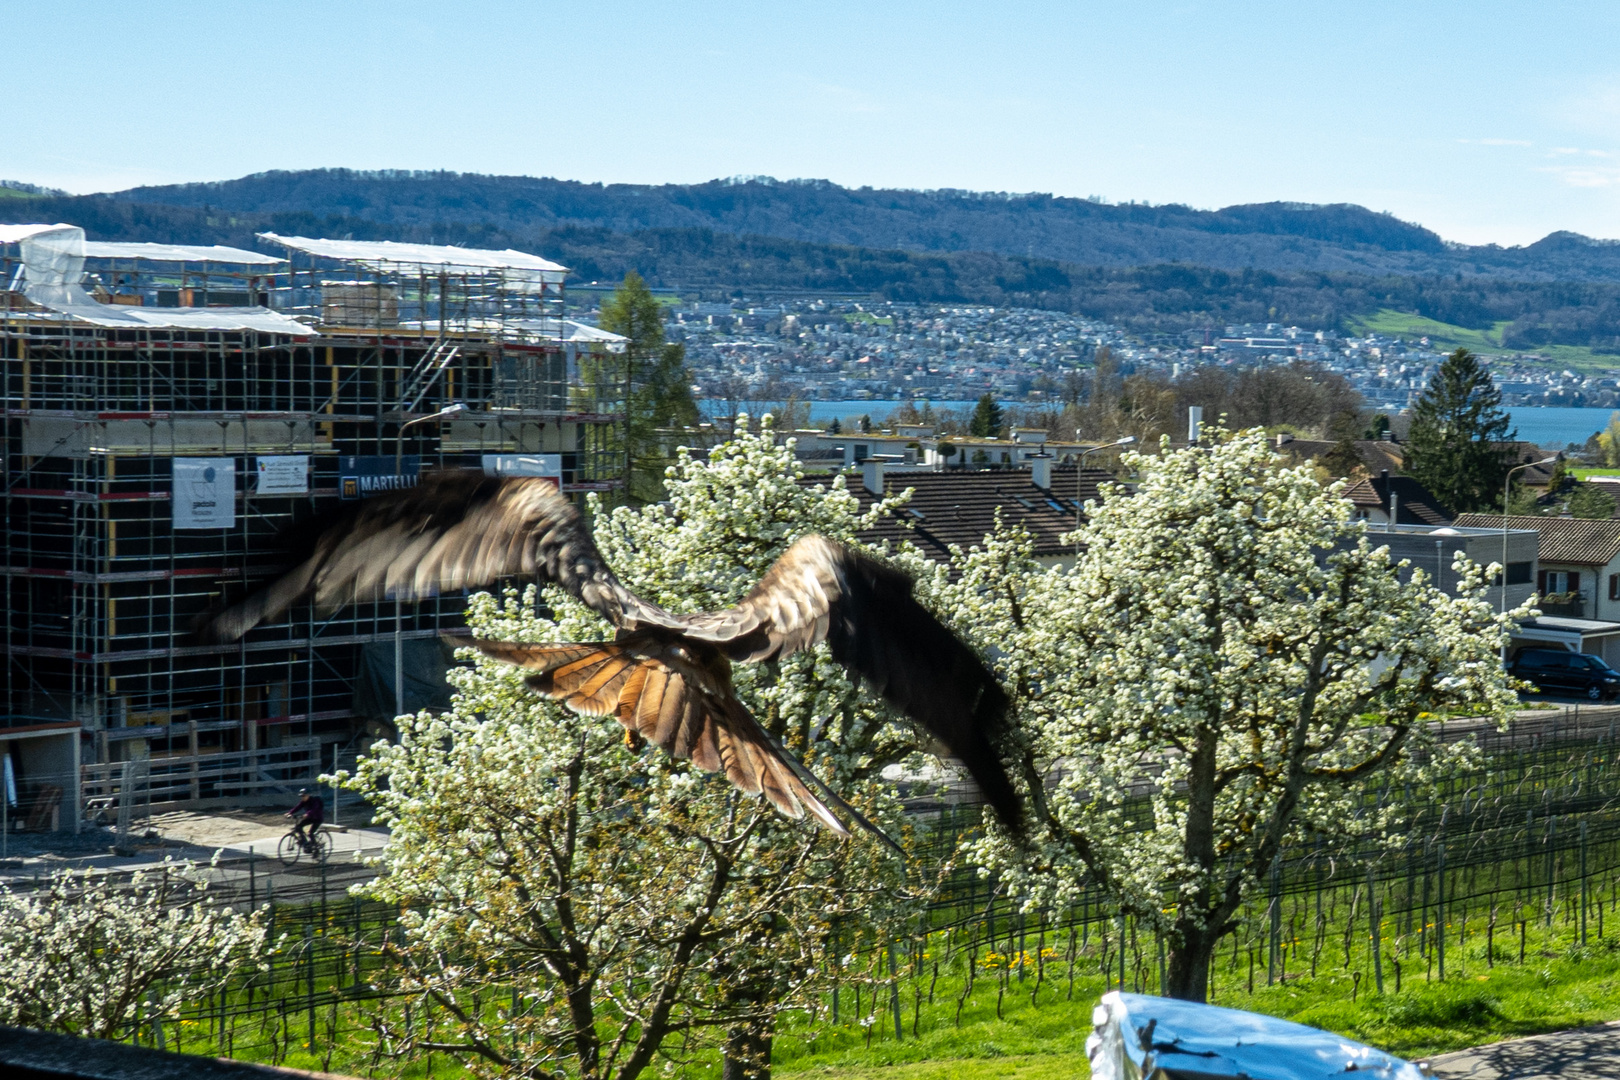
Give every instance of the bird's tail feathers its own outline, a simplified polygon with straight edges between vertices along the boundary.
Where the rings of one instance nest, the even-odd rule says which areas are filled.
[[[893,852],[903,858],[906,853],[889,835],[833,790],[767,732],[766,736],[777,750],[782,760],[788,764],[805,784],[815,790],[821,797],[851,819],[861,828],[872,835]]]
[[[715,703],[686,681],[686,676],[652,655],[616,642],[530,644],[458,638],[453,643],[473,646],[491,657],[534,671],[524,680],[535,691],[559,700],[577,712],[599,716],[614,715],[632,737],[644,739],[708,772],[721,772],[745,793],[762,796],[786,816],[801,820],[807,813],[839,837],[851,835],[833,806],[899,853],[899,846],[806,768],[734,697]]]

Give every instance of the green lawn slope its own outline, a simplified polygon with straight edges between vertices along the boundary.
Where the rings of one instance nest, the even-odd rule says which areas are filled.
[[[1509,321],[1496,321],[1489,330],[1466,328],[1417,315],[1382,308],[1377,314],[1348,318],[1345,324],[1345,331],[1356,336],[1375,334],[1412,340],[1427,336],[1436,350],[1451,351],[1462,346],[1480,355],[1517,355],[1519,351],[1507,348],[1502,343],[1502,333]],[[1535,348],[1534,353],[1564,367],[1579,371],[1603,371],[1620,367],[1620,358],[1597,354],[1587,347],[1548,345]]]

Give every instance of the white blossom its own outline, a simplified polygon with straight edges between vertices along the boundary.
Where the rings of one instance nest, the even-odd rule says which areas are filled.
[[[96,871],[59,870],[33,889],[0,889],[0,1023],[107,1039],[125,1038],[143,1023],[174,1018],[181,1004],[216,991],[243,969],[258,964],[266,945],[261,913],[245,914],[208,902],[206,874],[188,863],[170,863],[123,878]]]
[[[1401,580],[1402,569],[1309,465],[1292,468],[1267,447],[1263,433],[1219,433],[1210,446],[1124,458],[1140,476],[1133,493],[1111,487],[1076,537],[1081,552],[1070,569],[1044,569],[1033,560],[1028,534],[1005,528],[956,559],[957,578],[940,571],[929,582],[936,601],[991,654],[1015,701],[1015,754],[1033,810],[1033,835],[1023,844],[991,827],[971,851],[985,874],[996,873],[1033,904],[1069,904],[1088,886],[1101,885],[1122,909],[1158,925],[1171,938],[1171,992],[1202,996],[1201,963],[1285,843],[1306,834],[1376,836],[1389,829],[1402,807],[1360,815],[1362,779],[1386,769],[1423,783],[1471,759],[1472,744],[1437,746],[1429,720],[1458,712],[1504,718],[1517,701],[1498,660],[1508,622],[1524,611],[1498,616],[1483,594],[1491,572],[1458,555],[1458,592],[1442,593],[1420,569]]]
[[[402,904],[405,942],[393,951],[400,987],[442,1004],[447,1026],[433,1038],[399,1028],[396,1016],[379,1012],[377,1031],[388,1047],[449,1049],[478,1070],[536,1072],[563,1065],[584,1077],[630,1078],[679,1046],[688,1054],[724,1042],[731,1053],[838,970],[825,949],[876,940],[922,898],[893,857],[866,837],[844,842],[809,822],[797,822],[653,747],[633,753],[615,719],[580,716],[528,690],[520,670],[466,650],[475,667],[453,669],[454,705],[447,714],[400,717],[398,742],[375,745],[343,782],[372,800],[392,835],[383,873],[366,890]],[[711,609],[736,602],[795,538],[811,530],[846,540],[890,505],[863,514],[838,478],[825,487],[801,485],[792,451],[742,424],[736,436],[701,459],[683,451],[668,472],[669,503],[596,513],[596,540],[614,571],[638,594],[675,610]],[[913,733],[847,678],[821,647],[774,665],[745,665],[735,672],[739,695],[754,713],[854,804],[905,839],[899,806],[875,779],[881,766],[917,751]],[[470,598],[467,622],[480,637],[526,641],[597,640],[611,629],[557,589],[545,593],[555,617],[538,617],[535,589]],[[521,1007],[498,1017],[470,1003],[516,990]]]

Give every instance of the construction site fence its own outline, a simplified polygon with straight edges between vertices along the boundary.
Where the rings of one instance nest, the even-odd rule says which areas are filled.
[[[322,745],[312,741],[285,747],[223,753],[182,755],[82,766],[83,799],[88,814],[129,803],[146,808],[148,817],[154,807],[162,809],[214,803],[237,805],[270,797],[281,797],[301,787],[315,784],[322,772]]]

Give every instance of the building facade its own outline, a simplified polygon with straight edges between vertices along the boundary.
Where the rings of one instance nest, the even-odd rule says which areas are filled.
[[[6,673],[0,730],[76,731],[90,798],[137,762],[154,801],[267,796],[293,777],[314,775],[363,737],[372,721],[434,697],[434,677],[413,681],[408,672],[443,667],[438,634],[460,623],[459,595],[409,605],[363,604],[324,614],[302,605],[230,646],[202,645],[189,636],[193,620],[287,568],[282,533],[377,491],[411,484],[424,469],[464,467],[554,475],[565,491],[609,490],[623,481],[619,399],[578,385],[581,358],[623,348],[619,338],[562,318],[564,268],[527,253],[263,236],[265,251],[91,242],[72,227],[0,227],[0,357],[4,357]]]

